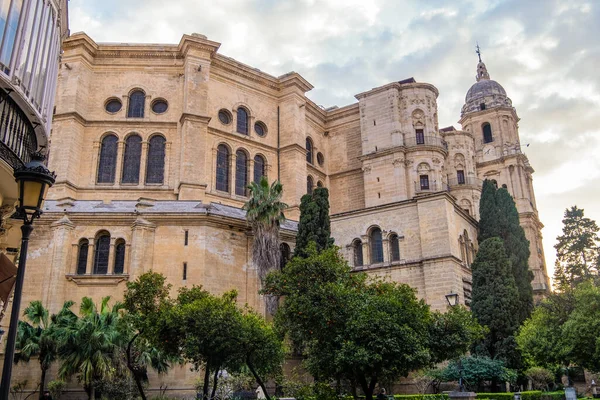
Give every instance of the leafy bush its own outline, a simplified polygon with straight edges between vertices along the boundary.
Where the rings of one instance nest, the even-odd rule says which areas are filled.
[[[549,370],[545,368],[539,367],[533,367],[526,370],[524,374],[527,378],[531,380],[534,390],[547,390],[554,380],[554,374]]]
[[[565,396],[564,391],[557,391],[553,392],[546,392],[542,393],[541,399],[544,400],[564,400]]]
[[[59,400],[63,393],[66,387],[66,382],[61,380],[54,380],[49,382],[47,386],[47,390],[50,392],[51,396],[54,400]]]
[[[395,400],[446,400],[450,397],[446,394],[432,394],[420,395],[416,394],[414,395],[395,395],[393,396]],[[480,399],[478,398],[478,400],[482,400]]]

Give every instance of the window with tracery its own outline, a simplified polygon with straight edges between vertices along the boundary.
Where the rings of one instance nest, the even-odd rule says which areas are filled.
[[[247,196],[248,174],[248,161],[246,153],[242,150],[238,150],[236,153],[235,188],[235,194],[241,196]]]
[[[390,251],[390,257],[392,262],[398,261],[400,260],[399,239],[398,235],[394,234],[392,235],[391,235],[389,239]]]
[[[222,144],[217,147],[216,173],[216,189],[220,191],[229,192],[229,149],[224,145]]]
[[[136,135],[131,135],[126,139],[125,143],[122,178],[122,183],[132,183],[136,184],[139,183],[140,163],[142,147],[142,140],[140,136]]]
[[[145,93],[139,90],[136,90],[131,93],[129,97],[129,101],[127,117],[134,118],[144,118],[145,98]]]
[[[118,140],[117,136],[111,134],[104,137],[101,143],[99,161],[98,166],[97,183],[114,183],[116,170],[117,152],[117,144]]]
[[[363,266],[363,257],[362,242],[358,239],[356,239],[353,243],[353,257],[354,265],[355,267],[362,266]]]
[[[371,250],[371,263],[381,263],[384,261],[383,250],[382,231],[378,228],[374,228],[371,232],[370,238]]]
[[[248,113],[244,108],[240,107],[239,107],[237,111],[237,132],[240,133],[247,135],[249,130],[248,127]]]
[[[89,248],[89,241],[86,239],[82,239],[79,243],[78,249],[77,268],[76,274],[81,275],[86,273],[87,264]]]
[[[96,239],[94,260],[93,273],[96,274],[107,274],[108,272],[109,257],[110,247],[110,235],[106,233],[101,235]]]
[[[308,163],[313,164],[313,144],[310,138],[307,138],[306,141],[306,152],[307,150],[306,156],[306,160]]]
[[[124,270],[125,256],[125,250],[126,248],[124,240],[118,240],[115,245],[115,253],[114,274],[123,274]]]
[[[165,152],[166,140],[163,136],[155,135],[149,140],[148,149],[146,171],[146,183],[151,184],[164,184]]]
[[[254,157],[254,182],[259,183],[262,177],[267,175],[265,173],[266,165],[265,160],[262,156],[258,155]]]

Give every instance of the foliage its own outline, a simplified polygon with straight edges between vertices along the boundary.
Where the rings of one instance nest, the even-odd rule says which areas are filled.
[[[116,374],[108,378],[94,382],[95,389],[101,394],[101,400],[136,400],[138,397],[138,391],[135,383],[131,376],[127,375]]]
[[[284,211],[288,206],[281,201],[283,190],[283,185],[278,181],[274,181],[270,186],[267,179],[264,175],[259,183],[253,182],[249,185],[250,195],[248,202],[244,205],[243,209],[247,211],[247,221],[251,225],[254,237],[253,250],[253,262],[258,271],[262,283],[268,271],[277,270],[279,266],[279,226],[285,220]]]
[[[333,246],[334,240],[331,236],[329,209],[329,194],[328,189],[319,187],[314,190],[312,194],[307,194],[301,197],[300,212],[300,216],[296,241],[296,246],[294,252],[294,256],[307,257],[307,250],[309,243],[314,242],[318,252]]]
[[[432,371],[431,375],[438,380],[442,382],[459,381],[461,374],[461,365],[462,367],[462,373],[463,383],[467,389],[471,391],[482,390],[486,381],[491,381],[516,382],[517,375],[515,371],[505,367],[503,362],[499,360],[495,360],[488,357],[478,357],[468,356],[457,360],[453,360],[444,368]]]
[[[563,222],[563,234],[557,237],[558,242],[555,246],[557,253],[555,268],[554,282],[557,289],[563,292],[574,288],[577,284],[590,279],[595,279],[598,283],[600,274],[600,252],[598,232],[600,229],[594,220],[584,217],[584,210],[575,206],[565,210]]]
[[[127,338],[127,345],[124,350],[127,362],[127,367],[130,371],[142,399],[146,400],[143,384],[148,381],[147,371],[149,366],[159,373],[166,373],[170,367],[170,361],[176,360],[176,357],[168,357],[150,343],[157,341],[158,331],[164,320],[164,314],[170,310],[172,303],[169,298],[170,284],[166,284],[166,278],[162,275],[151,271],[141,275],[133,282],[128,282],[126,291],[124,295],[124,307],[127,312],[125,319],[126,326],[123,333]]]
[[[525,233],[519,222],[519,215],[513,198],[505,188],[496,189],[495,181],[485,180],[483,186],[480,204],[480,218],[478,239],[480,244],[487,239],[497,237],[502,239],[506,254],[510,262],[512,274],[518,291],[519,305],[517,312],[519,324],[529,317],[533,308],[533,290],[531,284],[534,275],[529,269],[528,262],[530,254],[529,242],[526,238]]]
[[[75,320],[64,320],[57,332],[59,344],[58,353],[62,363],[59,369],[59,377],[66,380],[75,374],[84,386],[90,398],[94,398],[94,382],[111,378],[117,371],[118,366],[117,357],[119,350],[123,345],[123,337],[119,329],[121,314],[122,304],[118,302],[110,308],[109,303],[111,297],[104,297],[98,309],[90,298],[83,297],[80,307],[81,317]]]
[[[17,352],[14,357],[14,363],[24,362],[27,363],[35,356],[38,360],[41,369],[40,388],[40,393],[39,397],[41,398],[45,387],[46,374],[48,370],[58,357],[58,345],[55,333],[54,320],[65,318],[75,319],[76,317],[70,310],[73,302],[65,302],[58,314],[50,317],[49,312],[40,301],[33,301],[23,312],[25,320],[19,320],[18,327],[16,345]]]
[[[565,400],[565,395],[564,391],[557,391],[555,392],[546,392],[542,393],[541,400]]]
[[[514,392],[501,392],[499,393],[478,393],[477,399],[481,399],[490,400],[514,400]],[[538,391],[522,391],[521,394],[521,400],[542,400],[542,392]]]
[[[510,270],[510,263],[507,258],[502,240],[498,238],[491,238],[483,241],[472,266],[473,287],[471,308],[474,316],[482,325],[486,326],[489,332],[483,340],[477,342],[473,349],[473,353],[480,356],[485,356],[503,361],[509,366],[518,365],[520,357],[515,342],[514,335],[519,325],[517,288]]]
[[[414,394],[416,395],[395,395],[392,397],[396,400],[446,400],[450,397],[446,394],[427,394],[423,395],[419,394]]]
[[[532,367],[524,371],[524,375],[532,382],[532,385],[535,390],[548,390],[549,386],[554,382],[554,374],[549,370],[542,367]]]
[[[422,301],[417,300],[414,290],[407,285],[376,280],[368,281],[365,274],[351,273],[348,264],[334,247],[318,252],[313,243],[308,249],[306,258],[294,257],[284,271],[271,274],[267,277],[264,291],[268,293],[285,296],[285,300],[276,317],[276,323],[281,330],[287,332],[293,343],[304,348],[305,366],[319,381],[345,379],[358,383],[369,400],[378,381],[406,376],[411,371],[429,365],[445,352],[449,352],[446,342],[436,356],[430,353],[430,330],[433,319],[428,306]],[[467,348],[469,344],[457,343],[457,347]],[[444,330],[439,327],[431,332],[436,333]],[[456,337],[461,338],[468,336],[457,333]],[[451,317],[452,322],[464,319]]]
[[[51,397],[55,400],[59,400],[65,390],[67,385],[65,381],[61,380],[53,380],[48,383],[48,385],[47,389],[50,393]]]
[[[541,366],[550,367],[557,364],[565,365],[574,364],[594,372],[600,372],[600,317],[600,288],[591,282],[581,284],[572,291],[552,295],[537,307],[531,318],[525,322],[519,333],[517,340],[524,355],[532,362]]]
[[[20,380],[22,381],[17,381],[14,385],[10,387],[9,391],[12,396],[13,400],[25,400],[32,396],[32,395],[36,393],[38,386],[39,388],[39,383],[38,385],[34,391],[33,391],[28,395],[24,397],[23,397],[27,387],[28,381],[26,380]]]

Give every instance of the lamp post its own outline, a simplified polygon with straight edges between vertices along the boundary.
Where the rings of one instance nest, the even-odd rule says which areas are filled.
[[[459,300],[459,296],[458,294],[451,291],[451,293],[445,295],[447,301],[450,306],[453,307],[457,305],[458,305]]]
[[[15,284],[11,315],[4,361],[0,391],[0,400],[8,400],[14,355],[21,301],[25,272],[29,238],[33,228],[33,220],[40,217],[47,190],[55,181],[55,173],[49,171],[43,163],[45,157],[37,152],[32,157],[32,161],[14,171],[14,176],[18,185],[19,197],[16,209],[16,216],[24,221],[21,227],[22,235],[22,240],[19,259],[19,265]]]

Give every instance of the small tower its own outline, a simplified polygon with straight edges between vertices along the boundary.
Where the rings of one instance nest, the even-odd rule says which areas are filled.
[[[478,48],[479,61],[477,65],[476,81],[467,93],[459,122],[465,130],[473,135],[475,143],[475,160],[478,179],[495,179],[499,186],[506,187],[515,200],[520,218],[520,222],[530,243],[530,253],[529,266],[535,276],[532,285],[536,294],[543,294],[550,289],[542,244],[541,230],[543,226],[539,219],[532,183],[533,170],[526,155],[521,150],[518,128],[519,119],[510,99],[501,84],[491,79],[486,66],[483,62]]]

